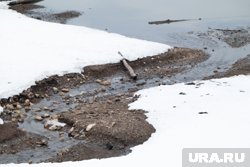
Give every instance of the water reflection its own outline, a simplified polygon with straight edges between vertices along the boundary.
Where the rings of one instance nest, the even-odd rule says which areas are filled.
[[[250,4],[250,0],[191,0],[187,1],[183,0],[139,0],[135,1],[129,0],[51,0],[45,0],[39,3],[47,8],[40,10],[44,10],[56,12],[60,12],[70,10],[74,10],[85,13],[83,15],[77,18],[70,20],[67,24],[80,25],[100,29],[142,39],[151,40],[166,43],[172,42],[167,34],[201,30],[206,29],[209,27],[218,27],[223,28],[226,26],[241,26],[250,25],[250,12],[249,8]],[[157,26],[148,24],[149,21],[161,20],[165,20],[167,19],[196,19],[196,20],[181,23],[181,22],[170,25],[163,25]],[[200,22],[198,18],[203,18]]]

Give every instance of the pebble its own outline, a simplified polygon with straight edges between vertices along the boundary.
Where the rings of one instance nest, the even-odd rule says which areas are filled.
[[[186,93],[182,92],[180,92],[179,95],[186,95]]]
[[[106,86],[110,86],[111,84],[111,82],[107,80],[102,80],[98,79],[95,81],[101,85]]]
[[[20,110],[21,108],[22,110],[22,106],[19,104],[17,104],[16,107],[16,109]]]
[[[7,104],[6,107],[8,110],[14,110],[14,106],[11,104]]]
[[[64,87],[61,91],[65,93],[69,92],[69,89],[65,88]]]
[[[36,116],[35,119],[37,121],[42,121],[44,119],[40,116]]]
[[[52,87],[53,91],[55,94],[59,92],[58,88],[54,87],[53,88]]]
[[[48,129],[49,128],[49,124],[47,123],[45,123],[44,126],[45,129]]]
[[[74,127],[72,127],[68,132],[68,134],[72,134],[73,130],[74,132]]]
[[[86,127],[86,131],[89,132],[95,125],[96,127],[96,123],[92,123],[94,124],[90,124]]]
[[[44,139],[43,139],[40,141],[36,142],[37,145],[42,146],[47,146],[48,145],[48,141]]]
[[[24,105],[26,106],[30,106],[31,104],[29,99],[26,99]]]
[[[46,118],[50,117],[51,116],[47,113],[46,113],[41,117]]]

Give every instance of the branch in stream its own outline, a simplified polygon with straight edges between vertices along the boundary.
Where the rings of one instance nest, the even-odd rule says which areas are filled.
[[[123,59],[121,61],[125,67],[128,71],[130,76],[131,76],[132,79],[136,80],[137,79],[137,75],[134,71],[133,69],[128,63],[124,57],[121,52],[118,52],[118,53]]]
[[[195,19],[184,19],[176,20],[166,19],[168,20],[156,21],[152,21],[147,23],[149,24],[153,24],[157,25],[162,24],[169,24],[177,22],[180,22],[193,20]],[[201,20],[201,18],[197,19],[200,20]]]

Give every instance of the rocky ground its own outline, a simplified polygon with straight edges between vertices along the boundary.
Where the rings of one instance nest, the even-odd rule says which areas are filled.
[[[0,116],[6,123],[0,126],[0,163],[18,163],[27,162],[31,163],[72,161],[96,158],[103,158],[126,155],[131,151],[131,147],[145,142],[155,131],[154,127],[146,121],[145,111],[140,111],[128,110],[128,105],[139,97],[133,95],[138,90],[155,86],[176,83],[170,78],[185,71],[190,70],[198,64],[208,59],[208,55],[202,51],[193,49],[181,48],[175,48],[166,53],[128,62],[138,75],[137,80],[132,79],[121,62],[110,64],[89,66],[82,69],[82,73],[73,73],[60,76],[55,75],[36,82],[36,84],[19,94],[8,98],[0,99],[0,105],[4,107],[4,112]],[[204,34],[197,34],[197,36],[213,37],[228,44],[231,47],[238,48],[246,45],[250,43],[249,29],[244,29],[230,30],[212,29]],[[65,23],[68,19],[79,16],[80,13],[73,11],[61,13],[37,13],[31,10],[43,7],[33,4],[26,4],[24,5],[15,5],[10,8],[37,19],[56,22]],[[236,62],[229,70],[221,72],[215,72],[214,75],[206,77],[205,79],[216,78],[250,73],[250,56]]]
[[[58,162],[70,160],[80,160],[94,158],[104,158],[112,156],[121,156],[129,153],[131,147],[145,142],[155,131],[154,127],[146,121],[145,111],[140,111],[128,110],[128,104],[139,98],[134,96],[134,92],[141,89],[162,84],[168,84],[168,78],[185,70],[190,69],[198,63],[205,60],[209,57],[202,51],[182,48],[175,48],[166,53],[133,61],[129,63],[138,75],[137,80],[131,79],[130,76],[122,63],[99,65],[85,67],[82,73],[74,73],[61,76],[52,76],[41,81],[37,81],[35,85],[32,86],[18,95],[5,99],[0,100],[1,106],[5,107],[1,117],[6,123],[0,127],[8,132],[8,125],[19,125],[19,129],[17,126],[10,126],[14,134],[8,137],[8,133],[1,135],[9,140],[1,140],[0,144],[0,148],[4,148],[0,155],[0,159],[12,152],[11,144],[16,146],[15,153],[13,155],[12,162],[39,162],[43,161]],[[33,149],[37,152],[47,150],[51,155],[37,157],[27,154],[27,150]],[[15,160],[15,155],[21,154],[24,150],[28,158],[20,161]],[[65,126],[50,124],[51,121],[59,121],[65,123]],[[23,148],[23,142],[30,143]],[[1,163],[10,163],[3,159]],[[64,148],[65,143],[68,147]]]

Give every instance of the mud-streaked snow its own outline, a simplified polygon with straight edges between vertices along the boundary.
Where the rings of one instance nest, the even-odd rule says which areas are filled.
[[[250,136],[248,132],[248,127],[250,127],[250,86],[250,76],[238,76],[236,77],[205,81],[198,81],[193,85],[187,85],[184,83],[174,85],[162,86],[139,91],[140,98],[130,105],[130,109],[142,109],[147,111],[148,120],[156,129],[156,131],[149,140],[142,145],[133,148],[133,152],[126,156],[99,160],[92,160],[76,162],[66,162],[62,164],[35,164],[34,166],[50,167],[91,166],[93,167],[142,166],[148,167],[156,165],[160,167],[170,166],[173,167],[181,167],[182,157],[182,148],[250,148]],[[2,167],[18,166],[16,167],[24,167],[28,164],[23,164],[19,165],[9,164]],[[207,114],[199,114],[201,112]]]

